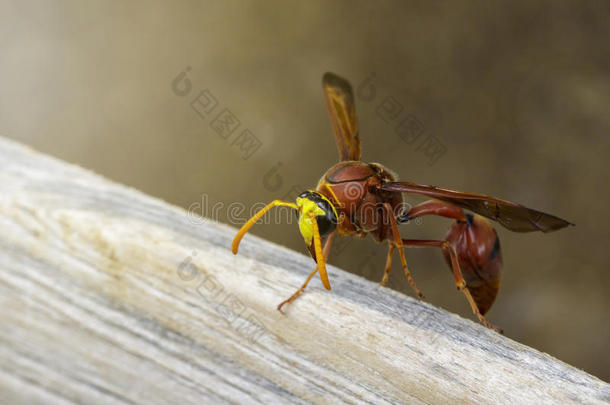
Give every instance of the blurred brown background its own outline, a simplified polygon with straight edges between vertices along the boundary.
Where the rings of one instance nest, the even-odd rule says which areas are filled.
[[[242,202],[248,205],[284,197],[303,187],[313,187],[323,172],[338,159],[319,81],[328,69],[347,77],[356,87],[373,73],[376,97],[356,99],[365,160],[382,162],[407,180],[498,196],[564,217],[578,226],[549,234],[516,234],[499,228],[505,264],[503,286],[488,319],[504,328],[506,335],[601,377],[610,380],[609,257],[609,201],[607,161],[610,156],[610,8],[608,3],[578,2],[406,2],[174,2],[28,2],[4,0],[0,5],[0,133],[185,208],[206,199],[209,205]],[[439,251],[411,250],[407,255],[415,279],[430,302],[472,319],[466,300],[458,291]],[[395,122],[385,122],[377,109],[389,96],[403,107],[400,116],[415,119],[446,151],[432,166],[424,151],[403,141],[395,131]],[[381,279],[386,249],[368,240],[345,242],[330,262],[373,280]],[[256,226],[253,233],[304,252],[302,240],[294,223]],[[442,238],[449,223],[441,219],[427,219],[421,224],[408,224],[401,231],[409,237]],[[239,128],[225,140],[209,125],[225,107],[241,122]],[[205,88],[218,103],[210,115],[201,117],[189,105]],[[247,160],[236,138],[247,128],[262,144]],[[413,295],[395,259],[390,287]],[[186,96],[177,95],[172,81],[187,67],[191,88]],[[217,219],[227,222],[224,208]]]

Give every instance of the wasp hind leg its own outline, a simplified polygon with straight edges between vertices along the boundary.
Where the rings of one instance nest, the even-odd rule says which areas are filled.
[[[502,333],[502,329],[488,322],[479,309],[475,301],[467,287],[466,283],[462,275],[459,264],[456,251],[453,245],[446,241],[430,240],[421,240],[403,239],[402,242],[405,247],[437,247],[442,249],[448,253],[450,257],[452,270],[454,275],[457,288],[464,294],[471,307],[472,311],[483,325],[500,333]]]

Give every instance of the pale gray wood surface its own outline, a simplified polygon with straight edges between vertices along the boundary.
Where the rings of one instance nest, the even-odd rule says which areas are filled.
[[[1,403],[173,403],[177,404],[228,403],[519,403],[609,403],[610,385],[558,360],[488,330],[472,322],[329,266],[332,291],[326,292],[316,278],[306,293],[282,315],[274,308],[302,283],[312,267],[312,259],[248,234],[237,257],[228,250],[236,229],[209,221],[198,225],[181,209],[9,141],[0,139],[0,394]]]

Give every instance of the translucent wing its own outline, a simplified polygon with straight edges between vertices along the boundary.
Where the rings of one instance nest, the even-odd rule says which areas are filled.
[[[509,230],[517,232],[530,232],[534,231],[551,232],[573,224],[555,216],[531,209],[521,205],[493,197],[478,194],[462,192],[408,182],[388,182],[381,185],[380,189],[385,191],[421,194],[459,206],[498,222]]]
[[[355,111],[353,92],[351,86],[348,81],[332,73],[329,72],[323,75],[323,88],[330,118],[338,149],[340,160],[361,160],[361,150],[359,134]]]

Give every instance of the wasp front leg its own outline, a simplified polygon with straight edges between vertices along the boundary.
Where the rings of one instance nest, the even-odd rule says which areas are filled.
[[[292,295],[287,299],[283,301],[278,305],[277,309],[281,312],[283,312],[282,309],[283,306],[292,302],[302,293],[310,281],[315,275],[318,271],[318,265],[310,274],[307,278],[302,286]],[[328,237],[326,241],[322,252],[325,262],[327,261],[330,251],[332,240],[336,232],[332,232]]]

